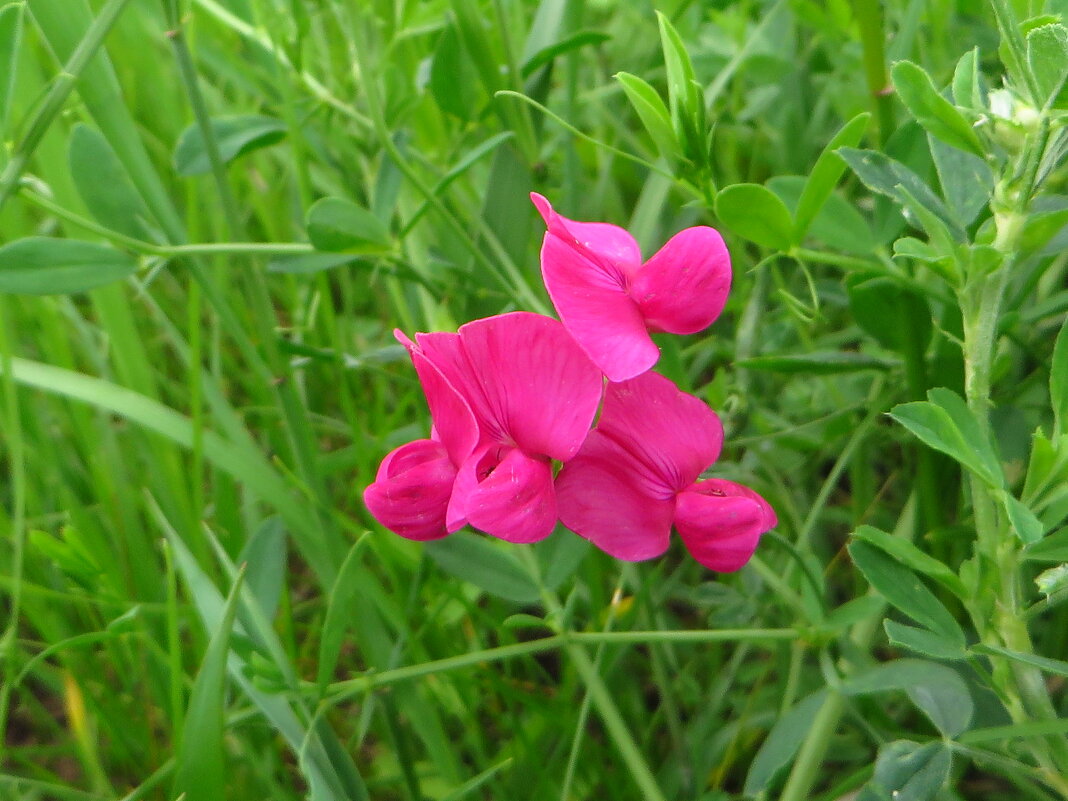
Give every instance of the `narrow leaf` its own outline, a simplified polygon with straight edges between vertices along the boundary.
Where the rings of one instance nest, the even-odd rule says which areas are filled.
[[[227,787],[223,739],[225,706],[224,697],[230,637],[238,607],[242,577],[239,573],[226,601],[218,628],[213,632],[205,655],[191,692],[175,764],[175,774],[170,797],[184,796],[185,801],[214,801],[225,796]]]
[[[873,545],[907,567],[934,579],[963,600],[966,595],[966,590],[959,578],[947,565],[922,551],[911,542],[901,537],[894,536],[872,526],[862,525],[853,533],[853,537]]]
[[[1028,507],[1005,490],[1000,495],[1000,499],[1013,529],[1018,538],[1026,545],[1037,543],[1045,532],[1045,527],[1042,523]]]
[[[32,237],[15,241],[0,248],[0,292],[39,295],[77,293],[129,277],[137,271],[137,261],[129,255],[104,245],[77,240],[39,237]]]
[[[639,77],[625,72],[619,72],[616,76],[643,125],[655,144],[661,156],[671,158],[678,154],[679,147],[675,132],[672,127],[670,113],[655,89]]]
[[[1030,665],[1050,674],[1068,678],[1068,662],[1036,655],[1014,651],[997,646],[982,644],[977,644],[970,649],[974,652],[989,655],[998,655],[1021,663]]]
[[[778,719],[751,763],[745,782],[743,792],[747,796],[753,796],[764,791],[780,771],[793,762],[797,752],[809,731],[814,717],[827,698],[827,690],[820,690],[806,697]]]
[[[981,89],[981,80],[978,68],[979,48],[975,47],[960,58],[955,68],[952,83],[952,91],[954,102],[957,106],[977,110],[984,109],[984,104]]]
[[[921,67],[909,61],[900,61],[891,70],[892,81],[899,97],[919,124],[931,134],[952,146],[975,155],[981,158],[985,156],[985,150],[976,132],[960,112],[939,94],[927,72]]]
[[[923,656],[941,660],[962,660],[967,658],[968,654],[962,646],[945,638],[930,630],[907,625],[886,618],[883,623],[885,632],[891,646],[907,649]]]
[[[10,112],[15,85],[17,61],[20,46],[25,3],[13,3],[0,8],[0,143],[6,140],[8,117]]]
[[[952,642],[962,645],[965,641],[963,632],[953,616],[920,580],[915,573],[870,544],[855,540],[847,547],[854,563],[875,590],[897,609],[920,624],[941,635]]]
[[[856,147],[868,126],[871,114],[864,112],[856,116],[844,125],[821,152],[806,182],[796,208],[794,242],[800,244],[817,214],[824,206],[847,167],[846,163],[836,151],[843,147]]]
[[[1068,433],[1068,319],[1062,325],[1054,345],[1050,375],[1049,389],[1054,418],[1054,439]]]
[[[138,239],[148,239],[148,231],[144,222],[150,218],[148,210],[111,146],[97,129],[84,124],[77,124],[73,129],[68,147],[68,159],[72,178],[84,204],[94,218],[108,228]]]
[[[797,355],[793,354],[759,356],[735,361],[736,366],[769,372],[788,373],[806,373],[816,375],[842,374],[868,370],[887,370],[896,366],[895,362],[861,353],[832,351]]]
[[[524,79],[528,78],[539,69],[562,55],[586,46],[600,44],[612,39],[609,35],[600,31],[585,30],[574,33],[555,43],[542,48],[523,63],[520,69],[521,74]]]

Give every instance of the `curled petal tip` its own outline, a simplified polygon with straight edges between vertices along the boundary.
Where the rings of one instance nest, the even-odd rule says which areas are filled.
[[[543,196],[535,192],[530,192],[530,198],[548,227],[551,223],[553,213],[553,209],[549,201]]]

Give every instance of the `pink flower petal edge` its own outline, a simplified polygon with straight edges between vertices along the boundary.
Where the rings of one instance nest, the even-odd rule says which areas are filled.
[[[678,495],[674,522],[687,549],[696,560],[710,569],[720,572],[736,571],[746,564],[752,556],[761,536],[777,524],[776,515],[768,503],[752,489],[724,479],[706,479],[688,488]]]

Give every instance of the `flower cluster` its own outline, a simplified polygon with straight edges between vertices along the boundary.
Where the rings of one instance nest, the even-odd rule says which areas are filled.
[[[454,333],[394,334],[407,349],[427,399],[433,424],[430,438],[407,443],[386,456],[363,497],[369,510],[384,527],[414,541],[438,539],[467,525],[510,542],[531,543],[549,536],[558,521],[613,556],[628,561],[650,559],[666,551],[673,526],[698,562],[716,571],[736,571],[749,560],[761,535],[777,524],[773,509],[755,491],[731,481],[699,477],[719,456],[724,436],[719,418],[708,406],[651,370],[660,354],[649,332],[695,333],[709,326],[722,312],[731,281],[730,257],[718,232],[704,225],[683,230],[643,264],[637,243],[624,229],[609,224],[575,222],[557,214],[543,196],[531,196],[547,227],[541,254],[543,279],[560,320],[522,311],[469,322]]]

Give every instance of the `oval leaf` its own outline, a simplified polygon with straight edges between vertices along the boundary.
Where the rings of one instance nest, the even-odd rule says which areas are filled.
[[[786,251],[791,247],[793,232],[793,220],[787,207],[779,197],[762,185],[742,183],[728,187],[719,192],[715,200],[715,213],[724,225],[738,235],[770,250]]]
[[[97,129],[84,124],[78,124],[73,129],[68,147],[68,158],[71,175],[79,194],[90,213],[97,221],[111,229],[138,239],[148,239],[148,234],[144,222],[150,215],[121,162],[106,139]]]
[[[308,211],[306,225],[309,237],[313,246],[319,251],[370,254],[387,252],[391,246],[391,238],[388,230],[381,220],[366,209],[350,201],[339,198],[323,198],[315,203]]]
[[[137,262],[133,257],[105,245],[77,240],[35,237],[14,241],[0,249],[0,292],[37,295],[77,293],[129,277],[137,270]]]
[[[274,144],[285,136],[286,127],[284,122],[274,118],[257,115],[243,115],[212,118],[210,122],[222,162],[227,163],[246,153]],[[176,145],[173,160],[175,168],[180,175],[187,176],[210,173],[211,165],[204,139],[199,126],[194,123],[187,127],[180,136]]]

